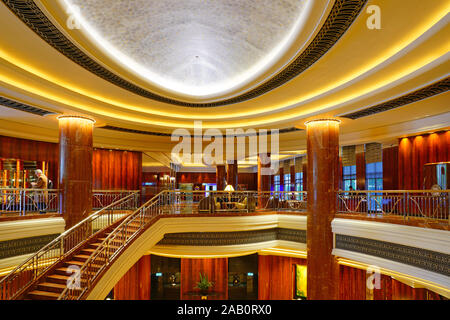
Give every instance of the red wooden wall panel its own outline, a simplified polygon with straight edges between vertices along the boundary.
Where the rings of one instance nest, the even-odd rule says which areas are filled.
[[[192,293],[199,290],[194,288],[199,280],[200,274],[208,276],[208,280],[214,282],[214,285],[212,289],[217,295],[208,297],[209,300],[228,300],[228,258],[195,259],[189,259],[181,258],[181,300],[201,300],[201,295],[193,295]]]
[[[398,179],[399,163],[398,146],[393,146],[395,147],[384,148],[382,153],[383,165],[383,190],[398,190]]]
[[[364,152],[360,152],[355,154],[356,156],[356,186],[357,190],[365,190],[366,188],[366,169],[365,154]]]
[[[135,265],[134,264],[114,287],[114,300],[150,300],[151,284],[151,272],[150,255],[144,255]]]
[[[339,300],[366,300],[366,271],[361,269],[353,268],[341,265],[339,270],[340,274],[339,293]]]
[[[238,184],[242,184],[247,185],[247,190],[257,190],[257,173],[238,173]]]
[[[423,181],[424,177],[423,172],[423,167],[425,163],[444,162],[450,161],[450,131],[442,132],[405,138],[400,139],[398,150],[398,189],[404,189],[415,190],[423,188]]]
[[[93,184],[95,189],[112,190],[141,190],[142,172],[142,153],[140,152],[116,150],[94,149],[93,156]]]
[[[380,277],[380,288],[373,288],[373,300],[438,300],[442,298],[438,294],[423,288],[414,288],[395,279],[390,276],[381,274]],[[367,277],[366,270],[354,268],[348,266],[340,265],[339,298],[341,300],[364,300],[369,299],[366,281]]]
[[[295,271],[294,266],[295,264],[306,265],[306,260],[298,258],[280,256],[266,255],[258,255],[258,300],[289,300],[293,299],[294,291]]]
[[[93,153],[93,189],[129,189],[137,190],[141,188],[142,170],[142,153],[138,152],[117,150],[95,149]],[[48,177],[54,184],[54,188],[58,188],[59,156],[59,147],[57,143],[53,143],[0,136],[0,158],[13,158],[23,160],[43,162],[41,161],[47,161],[49,170]]]
[[[48,178],[54,183],[54,188],[58,187],[59,157],[59,153],[58,144],[17,138],[2,136],[0,136],[0,158],[11,158],[29,161],[35,161],[40,162],[45,161],[48,165]]]

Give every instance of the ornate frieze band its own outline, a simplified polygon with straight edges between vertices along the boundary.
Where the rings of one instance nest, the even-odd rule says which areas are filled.
[[[214,246],[235,245],[246,244],[278,240],[282,240],[302,243],[306,243],[306,231],[304,230],[289,229],[283,228],[275,228],[271,229],[251,231],[227,232],[199,232],[179,233],[165,234],[164,238],[157,245],[175,245],[198,246]]]
[[[106,126],[100,127],[99,128],[101,129],[118,131],[122,132],[142,134],[148,135],[161,136],[169,137],[178,135],[171,133],[158,132],[146,131],[125,128],[107,125]],[[278,132],[280,134],[300,131],[304,130],[299,128],[294,127],[290,127],[290,128],[279,129]],[[259,131],[254,133],[244,134],[237,134],[234,136],[239,137],[258,136],[260,135]],[[212,136],[204,135],[200,137],[204,138],[212,138]],[[267,130],[267,135],[271,135],[271,130]],[[197,136],[193,135],[195,136],[191,136],[191,138],[196,138]]]
[[[437,273],[447,276],[450,276],[450,255],[425,249],[407,246],[388,242],[364,238],[344,235],[336,234],[336,248],[374,256],[416,267]]]
[[[2,259],[28,254],[35,253],[44,246],[49,243],[56,238],[60,234],[52,234],[50,235],[39,236],[33,237],[25,238],[9,240],[4,241],[0,241],[0,259]]]
[[[87,70],[111,83],[136,94],[153,100],[174,105],[188,107],[214,107],[228,105],[249,100],[264,94],[280,86],[296,77],[321,58],[342,36],[360,13],[367,0],[336,0],[325,22],[316,36],[306,49],[287,67],[265,83],[241,95],[229,99],[208,103],[192,103],[171,99],[148,91],[124,79],[103,67],[88,56],[74,44],[52,23],[32,0],[2,0],[21,20],[44,40],[61,53]]]
[[[339,116],[355,120],[363,117],[379,113],[393,109],[418,101],[446,92],[450,90],[450,77],[447,78],[415,91],[413,92],[377,105],[355,112],[342,115]]]
[[[43,116],[51,114],[55,114],[55,113],[32,106],[15,101],[11,100],[7,98],[3,97],[0,96],[0,106],[2,106],[30,113],[41,116]]]

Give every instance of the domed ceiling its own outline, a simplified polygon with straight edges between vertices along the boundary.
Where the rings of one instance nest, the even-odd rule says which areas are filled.
[[[121,0],[62,0],[81,26],[93,39],[96,43],[127,68],[151,83],[170,91],[193,96],[212,96],[226,92],[248,82],[265,71],[286,51],[299,31],[310,6],[311,0],[268,0],[250,1],[228,0],[137,0],[133,1]]]
[[[170,138],[174,129],[182,128],[192,132],[196,121],[201,122],[203,130],[212,129],[280,129],[280,150],[288,152],[306,149],[304,122],[313,118],[335,117],[340,119],[341,144],[346,145],[380,141],[390,143],[400,136],[448,128],[450,121],[448,105],[450,91],[448,39],[450,2],[446,0],[427,1],[419,0],[257,0],[30,0],[1,0],[0,8],[0,134],[30,139],[58,142],[58,114],[77,114],[96,119],[95,142],[97,146],[157,152],[169,152],[175,143]],[[381,11],[381,28],[369,28],[375,7]]]

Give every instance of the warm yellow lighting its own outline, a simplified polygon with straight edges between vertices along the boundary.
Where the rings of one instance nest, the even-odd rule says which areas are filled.
[[[235,191],[233,186],[231,185],[227,185],[224,190],[225,191],[230,192],[234,192]]]
[[[379,272],[385,275],[390,276],[401,282],[413,283],[418,285],[421,287],[425,287],[442,295],[450,298],[450,291],[449,289],[436,284],[432,282],[411,276],[410,275],[383,268],[379,268]],[[373,267],[367,264],[352,260],[344,258],[337,258],[338,264],[364,270],[373,269]]]
[[[326,123],[330,122],[334,122],[341,123],[341,121],[337,119],[315,119],[311,120],[307,121],[306,120],[305,125],[308,125],[312,123],[317,123],[315,122],[319,123],[326,122]]]
[[[204,110],[183,112],[176,108],[175,112],[167,112],[150,106],[146,108],[135,105],[128,104],[124,101],[115,100],[95,94],[55,76],[45,71],[32,66],[28,61],[21,60],[13,53],[0,49],[0,57],[9,63],[53,84],[60,87],[96,100],[94,104],[107,103],[116,107],[154,115],[185,119],[225,119],[261,115],[259,118],[217,123],[205,123],[203,128],[226,128],[255,126],[308,116],[308,114],[331,108],[345,102],[374,91],[410,75],[433,62],[445,58],[449,49],[444,40],[439,47],[434,47],[432,52],[422,55],[411,63],[404,64],[401,69],[397,68],[381,79],[371,81],[364,87],[341,95],[330,102],[307,104],[311,107],[296,108],[291,112],[285,112],[276,116],[261,116],[265,113],[280,111],[294,107],[311,99],[325,94],[352,81],[368,72],[380,67],[383,63],[411,45],[446,17],[448,4],[444,1],[441,6],[435,10],[428,19],[424,20],[419,24],[414,24],[409,33],[400,39],[393,45],[378,53],[378,56],[363,65],[359,65],[357,70],[352,70],[334,82],[317,88],[314,92],[309,92],[303,96],[293,98],[290,102],[283,101],[278,104],[261,107],[257,109],[243,108],[233,113],[229,113],[229,108],[216,109],[214,113]],[[17,77],[12,78],[8,77],[4,73],[0,75],[0,80],[8,84],[77,109],[137,123],[151,124],[166,127],[192,127],[189,123],[178,121],[147,119],[138,116],[134,117],[116,111],[112,112],[98,107],[85,105],[55,95],[49,94],[48,90],[41,90],[31,86],[29,82],[19,81]]]
[[[307,258],[307,252],[305,251],[300,250],[286,249],[274,247],[275,248],[272,248],[262,249],[257,252],[261,255],[273,255],[284,256],[300,258],[305,259]]]
[[[67,119],[78,119],[90,121],[93,123],[97,122],[94,119],[83,116],[73,115],[62,115],[57,117],[58,120]],[[112,151],[111,149],[110,151]]]

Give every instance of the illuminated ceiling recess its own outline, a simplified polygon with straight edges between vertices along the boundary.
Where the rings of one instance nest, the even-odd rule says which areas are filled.
[[[306,150],[305,121],[321,118],[340,118],[340,145],[380,142],[390,145],[397,142],[398,137],[449,129],[450,115],[448,105],[450,90],[448,41],[450,1],[393,0],[284,0],[239,1],[223,0],[109,0],[0,0],[0,135],[54,142],[58,141],[58,115],[83,115],[96,120],[95,146],[169,154],[176,143],[170,139],[174,129],[185,128],[192,133],[195,121],[202,121],[202,129],[280,129],[280,152]],[[370,29],[367,23],[373,15],[368,11],[374,4],[381,9],[381,29]],[[71,18],[82,23],[81,28],[71,28]]]
[[[120,64],[152,84],[170,92],[200,98],[206,98],[225,94],[253,80],[264,72],[287,51],[301,29],[311,6],[312,0],[262,0],[256,1],[204,0],[139,0],[131,1],[89,0],[60,0],[66,5],[67,11],[75,17],[81,31]]]

